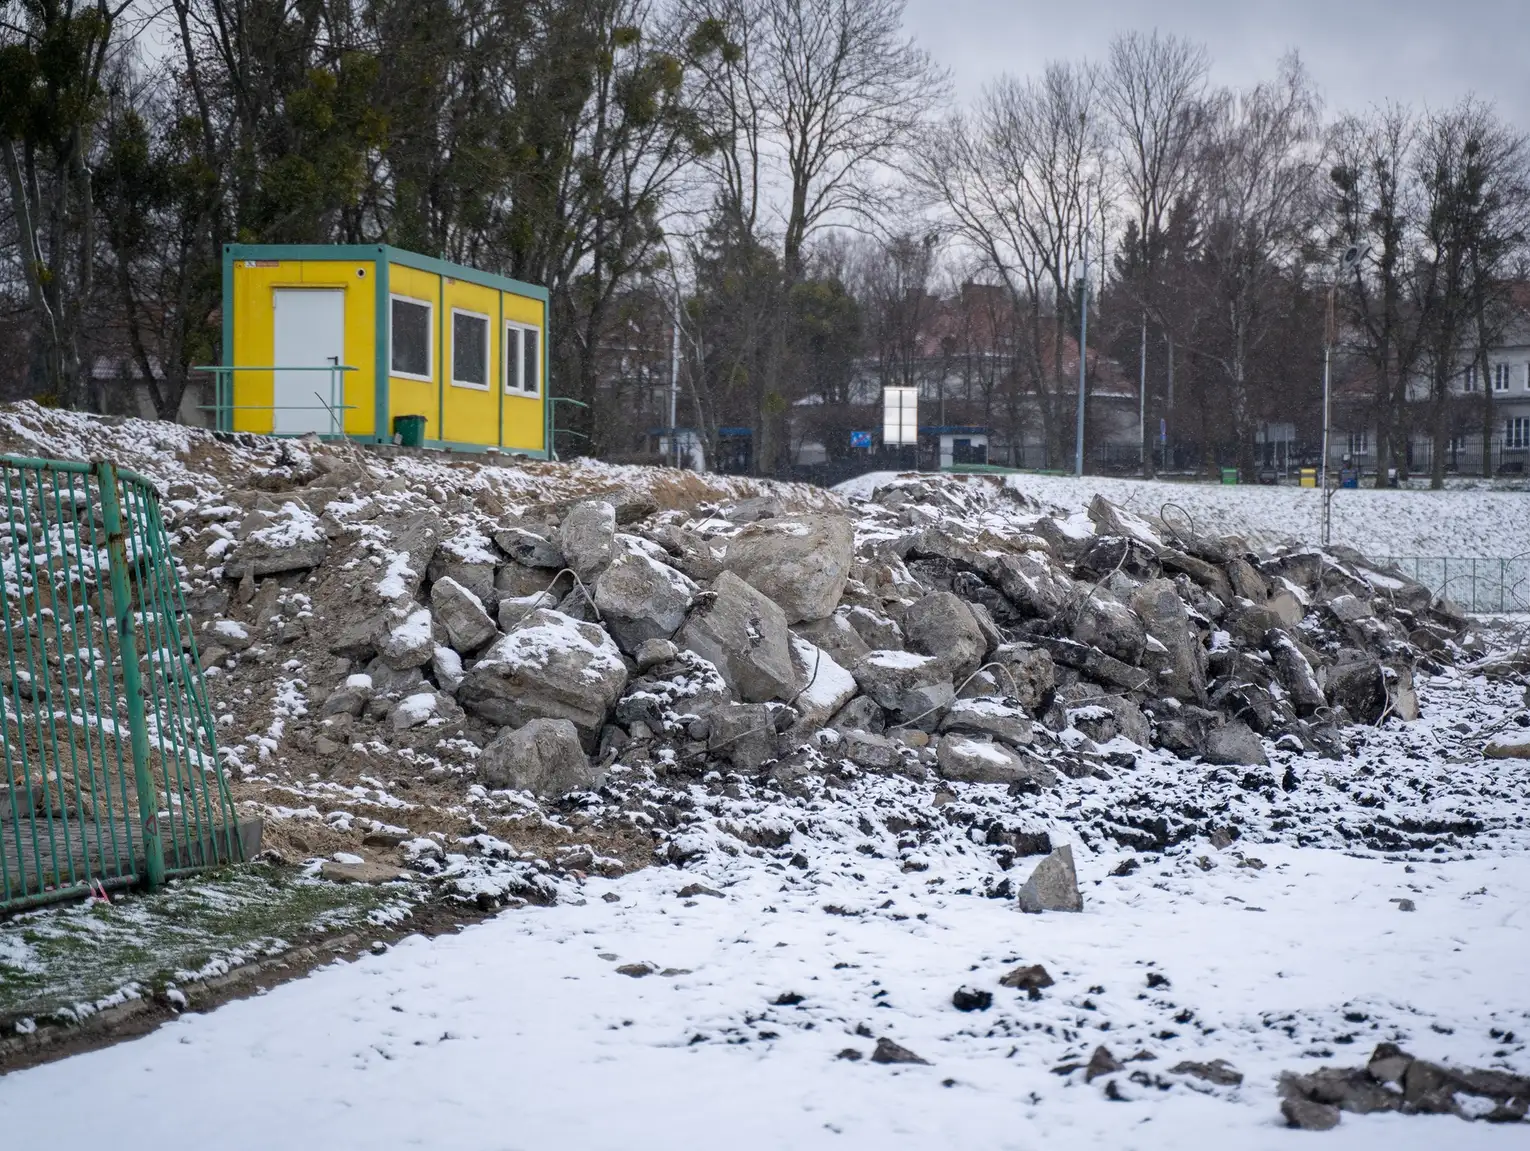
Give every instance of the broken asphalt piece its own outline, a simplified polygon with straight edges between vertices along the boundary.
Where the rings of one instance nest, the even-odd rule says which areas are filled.
[[[320,864],[320,877],[333,882],[368,884],[379,884],[415,878],[412,873],[392,865],[374,862],[351,863],[328,860]]]
[[[1021,910],[1030,913],[1050,911],[1079,912],[1083,909],[1070,845],[1062,845],[1038,865],[1019,892],[1018,900]]]
[[[796,1006],[804,1002],[805,997],[797,992],[782,992],[772,1003],[776,1006]]]
[[[1169,1069],[1170,1073],[1194,1076],[1218,1086],[1239,1086],[1243,1081],[1243,1075],[1223,1059],[1216,1059],[1208,1063],[1189,1061],[1182,1062]]]
[[[615,969],[617,973],[634,978],[641,978],[656,973],[658,969],[649,963],[633,963],[619,966]]]
[[[1096,1077],[1125,1070],[1123,1064],[1119,1062],[1105,1046],[1101,1045],[1096,1047],[1085,1069],[1085,1082],[1092,1082]]]
[[[871,1062],[885,1064],[913,1064],[930,1065],[928,1061],[887,1038],[878,1039],[876,1047],[870,1058]]]
[[[992,993],[985,990],[974,989],[964,986],[957,989],[952,995],[952,1005],[959,1011],[968,1012],[979,1010],[986,1010],[991,1007],[993,1000]]]
[[[1281,1101],[1280,1109],[1288,1127],[1316,1131],[1330,1130],[1340,1123],[1340,1111],[1338,1107],[1299,1098],[1286,1098]]]
[[[852,1062],[861,1060],[864,1054],[859,1050],[855,1048],[845,1048],[840,1051],[835,1058]]]
[[[1017,967],[1001,978],[999,985],[1026,991],[1030,1000],[1039,1000],[1041,996],[1041,989],[1053,986],[1055,982],[1043,965],[1035,965]]]
[[[725,898],[721,893],[697,882],[681,888],[675,895],[680,898],[691,898],[703,895],[719,898]]]
[[[1456,1069],[1414,1058],[1393,1043],[1377,1045],[1366,1068],[1322,1068],[1307,1074],[1285,1072],[1278,1079],[1283,1113],[1291,1125],[1324,1130],[1336,1124],[1339,1110],[1360,1114],[1395,1111],[1404,1114],[1452,1114],[1467,1118],[1477,1117],[1492,1122],[1523,1122],[1530,1107],[1530,1078],[1495,1069]],[[1458,1096],[1475,1097],[1479,1102],[1464,1104]]]

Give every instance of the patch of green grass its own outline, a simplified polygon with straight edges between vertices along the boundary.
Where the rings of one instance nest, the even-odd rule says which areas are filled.
[[[89,1013],[93,1006],[136,984],[142,994],[215,973],[254,957],[283,950],[294,940],[398,920],[408,914],[414,900],[400,889],[325,883],[259,864],[176,880],[152,895],[128,894],[109,904],[95,902],[63,905],[22,914],[0,923],[0,1020]]]

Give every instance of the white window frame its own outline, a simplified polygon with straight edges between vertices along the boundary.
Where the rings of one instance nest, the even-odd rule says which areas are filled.
[[[516,321],[506,321],[503,342],[504,356],[503,390],[505,394],[525,398],[536,398],[540,396],[545,350],[541,329],[535,325]],[[529,332],[535,334],[537,342],[537,358],[535,376],[529,388],[518,387],[511,381],[520,381],[524,359],[521,336],[516,335],[512,341],[511,333]]]
[[[1510,391],[1510,366],[1507,362],[1497,364],[1492,367],[1492,385],[1494,393]]]
[[[1519,416],[1506,418],[1504,444],[1505,449],[1518,450],[1530,448],[1530,417]]]
[[[1470,364],[1465,367],[1463,375],[1463,390],[1466,392],[1474,392],[1476,389],[1476,377],[1477,369],[1475,364]]]
[[[430,383],[434,383],[436,332],[433,302],[397,293],[390,293],[388,368],[391,377]],[[393,366],[393,339],[392,304],[395,300],[426,308],[427,314],[427,356],[429,368],[426,374],[422,375],[396,370]]]
[[[1359,456],[1368,455],[1370,451],[1369,430],[1365,429],[1348,433],[1348,451],[1351,456]]]
[[[450,310],[452,319],[451,330],[451,363],[450,384],[454,387],[487,392],[492,390],[492,370],[491,343],[492,317],[465,308],[452,307]],[[466,316],[483,322],[483,346],[485,373],[484,383],[460,380],[456,376],[456,329],[455,320],[458,315]]]

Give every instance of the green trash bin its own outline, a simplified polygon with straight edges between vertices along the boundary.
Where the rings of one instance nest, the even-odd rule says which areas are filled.
[[[406,447],[418,448],[423,446],[427,418],[422,415],[404,415],[394,417],[393,430],[396,443]]]
[[[1221,483],[1224,485],[1236,485],[1238,482],[1238,472],[1237,468],[1225,467],[1221,469]]]

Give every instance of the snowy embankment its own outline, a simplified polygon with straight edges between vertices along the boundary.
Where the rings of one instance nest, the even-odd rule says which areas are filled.
[[[1504,490],[1345,490],[1336,493],[1332,505],[1332,540],[1373,557],[1474,557],[1509,558],[1530,550],[1530,493]],[[1070,510],[1085,508],[1096,493],[1133,512],[1158,517],[1169,504],[1168,517],[1184,525],[1182,513],[1188,513],[1196,533],[1240,535],[1255,547],[1318,539],[1321,526],[1320,492],[1293,486],[1220,485],[1087,476],[1083,478],[1023,474],[1006,477],[1007,485],[1035,499]],[[865,497],[900,473],[883,472],[858,477],[836,488],[841,495]]]

